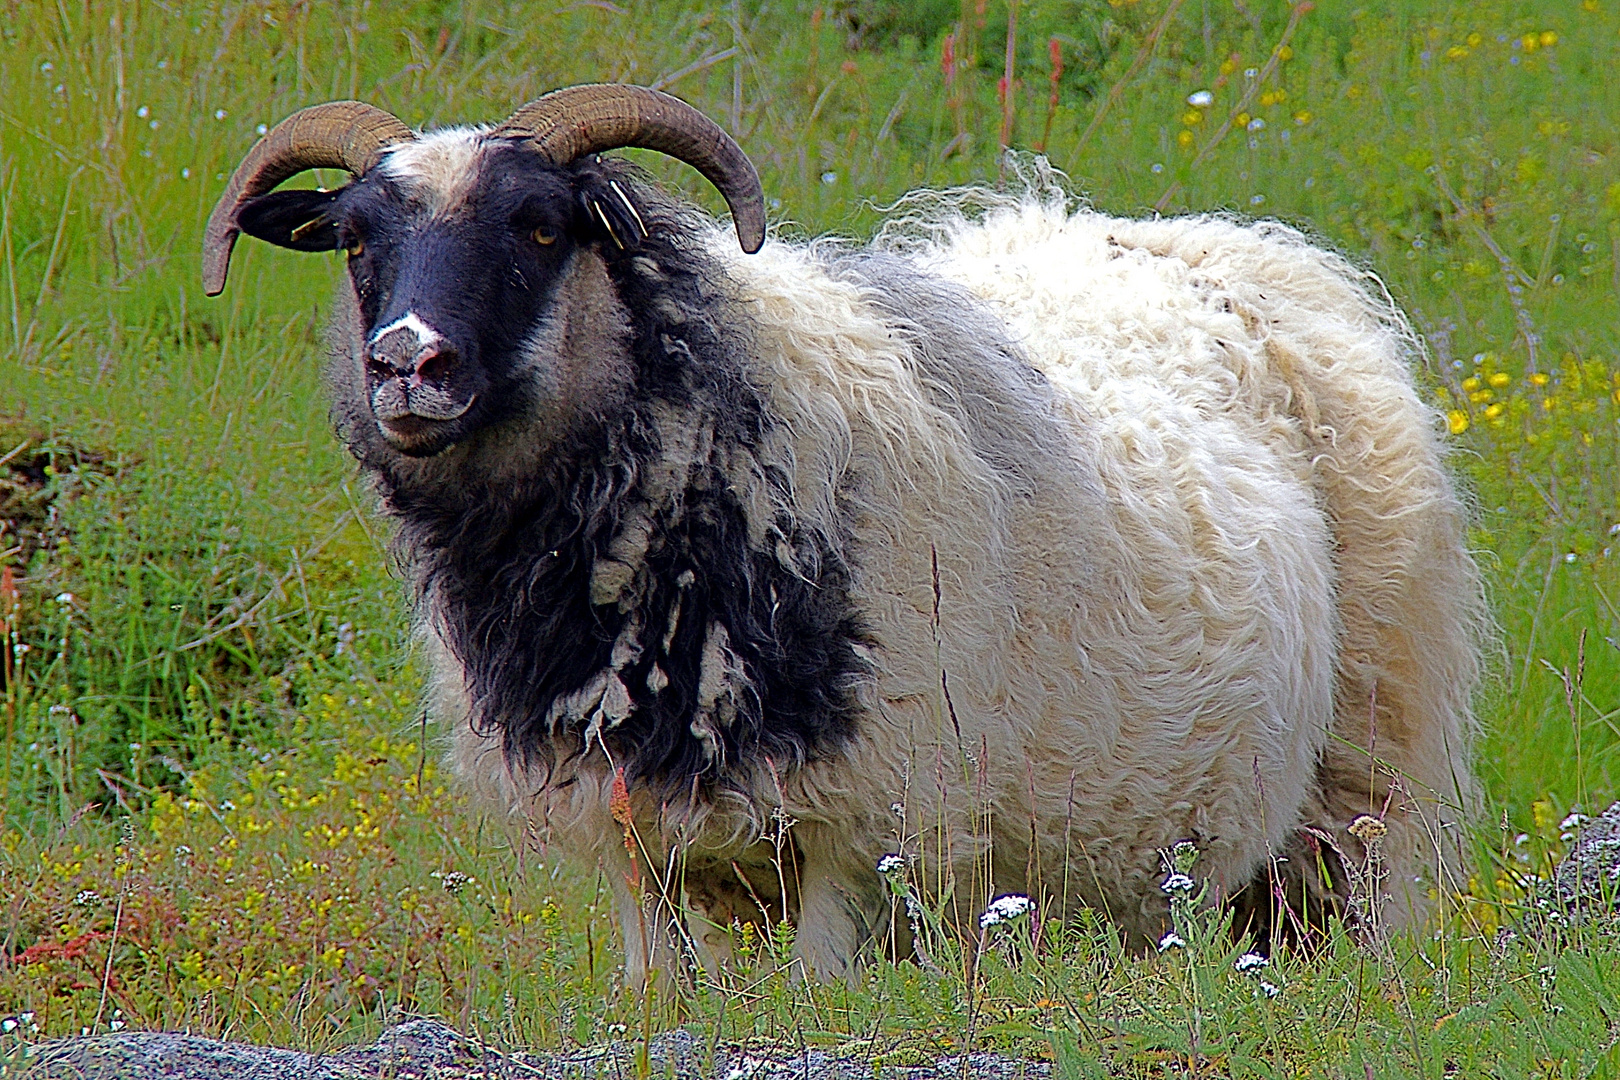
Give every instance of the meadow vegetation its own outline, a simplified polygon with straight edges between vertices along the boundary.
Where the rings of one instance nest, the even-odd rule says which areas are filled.
[[[176,1028],[310,1049],[356,1041],[401,1014],[436,1014],[499,1045],[565,1046],[689,1025],[704,1041],[839,1045],[879,1066],[991,1045],[1054,1061],[1058,1075],[1620,1076],[1620,943],[1600,924],[1532,934],[1520,916],[1571,838],[1576,813],[1602,810],[1620,780],[1620,117],[1620,1],[1399,0],[1386,4],[1260,0],[888,0],[479,2],[23,0],[0,12],[0,794],[0,1075],[31,1040],[112,1027]],[[1126,955],[1101,917],[1069,925],[1016,915],[967,943],[925,932],[927,963],[875,964],[859,986],[810,987],[786,970],[791,930],[744,939],[738,971],[634,993],[622,987],[605,885],[597,874],[518,847],[468,808],[440,769],[435,730],[423,719],[403,597],[364,483],[329,434],[318,376],[323,308],[341,264],[244,243],[226,297],[204,301],[198,283],[200,228],[229,171],[265,125],[310,102],[361,96],[419,126],[491,120],[547,88],[584,80],[632,80],[676,91],[726,124],[755,159],[782,232],[866,235],[903,190],[1010,176],[1001,148],[1046,153],[1098,209],[1122,213],[1208,211],[1283,218],[1377,270],[1430,346],[1422,384],[1448,425],[1497,619],[1477,759],[1490,796],[1473,833],[1474,869],[1422,935],[1371,946],[1338,929],[1314,956],[1279,953],[1261,968],[1186,896],[1176,900],[1180,944],[1148,958]],[[651,156],[647,168],[706,207],[719,202],[688,169]]]

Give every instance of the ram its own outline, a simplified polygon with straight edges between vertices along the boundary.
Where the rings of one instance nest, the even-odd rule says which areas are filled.
[[[329,373],[338,433],[376,482],[433,662],[432,699],[463,777],[535,836],[607,869],[632,980],[696,957],[724,965],[732,926],[785,918],[796,926],[796,955],[818,978],[845,976],[877,939],[905,944],[876,864],[893,852],[964,921],[997,892],[1028,892],[1054,916],[1098,906],[1142,944],[1167,926],[1161,851],[1190,839],[1202,874],[1262,932],[1337,906],[1373,835],[1389,873],[1372,908],[1388,926],[1417,921],[1458,863],[1456,829],[1475,800],[1468,746],[1484,609],[1433,411],[1422,404],[1410,371],[1421,347],[1376,280],[1281,225],[1205,217],[1127,221],[1076,208],[1050,184],[912,195],[871,245],[766,240],[762,187],[748,158],[716,124],[678,100],[640,87],[581,86],[550,93],[498,125],[417,133],[383,110],[352,102],[313,106],[280,123],[242,161],[206,228],[205,290],[219,294],[238,232],[298,251],[346,250]],[[646,147],[695,165],[729,201],[738,240],[604,151]],[[272,189],[310,167],[347,169],[353,180],[336,191]]]

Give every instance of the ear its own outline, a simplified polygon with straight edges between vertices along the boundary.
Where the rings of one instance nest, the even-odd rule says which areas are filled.
[[[634,204],[630,189],[625,183],[593,170],[579,174],[576,189],[587,232],[600,238],[613,250],[634,250],[649,234],[640,211]]]
[[[237,213],[237,224],[242,232],[275,245],[301,251],[330,251],[341,247],[341,242],[336,223],[327,215],[341,192],[297,189],[264,194],[245,202]]]

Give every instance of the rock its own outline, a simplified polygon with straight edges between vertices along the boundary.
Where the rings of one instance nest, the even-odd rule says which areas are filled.
[[[1553,877],[1552,902],[1567,919],[1620,911],[1620,802],[1615,802],[1600,816],[1579,824],[1573,847],[1558,866]]]
[[[15,1075],[37,1080],[609,1080],[636,1076],[637,1047],[621,1042],[566,1053],[502,1052],[432,1019],[415,1019],[386,1029],[372,1045],[321,1055],[216,1040],[177,1033],[125,1032],[51,1041],[34,1047]],[[970,1054],[965,1071],[959,1058],[945,1057],[932,1064],[873,1067],[870,1056],[817,1049],[716,1047],[712,1050],[689,1031],[679,1030],[653,1037],[648,1046],[649,1074],[664,1080],[948,1080],[966,1075],[977,1080],[1034,1080],[1051,1076],[1050,1065],[985,1053]]]

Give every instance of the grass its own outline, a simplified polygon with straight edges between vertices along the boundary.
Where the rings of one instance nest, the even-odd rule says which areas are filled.
[[[622,3],[136,4],[28,5],[0,30],[0,520],[4,738],[0,769],[0,1015],[34,1020],[0,1034],[0,1054],[32,1039],[127,1023],[318,1048],[364,1037],[401,1012],[434,1013],[501,1044],[569,1045],[690,1024],[705,1039],[842,1045],[880,1065],[986,1044],[1054,1059],[1059,1074],[1619,1076],[1620,944],[1600,931],[1498,939],[1566,846],[1565,814],[1602,808],[1620,786],[1620,431],[1620,91],[1609,75],[1620,39],[1620,9],[1612,0],[1304,6],[1220,0],[1025,0],[1013,15],[1002,0],[772,5],[644,0]],[[1339,933],[1320,954],[1243,974],[1212,916],[1183,912],[1185,947],[1146,959],[1125,956],[1104,923],[1010,923],[975,943],[940,942],[932,969],[877,964],[859,988],[799,986],[784,973],[785,932],[745,942],[743,968],[720,984],[664,986],[647,999],[622,989],[604,883],[591,871],[516,851],[447,787],[418,708],[419,676],[365,486],[329,435],[315,372],[323,304],[339,265],[244,244],[226,298],[200,298],[196,249],[206,211],[257,128],[309,102],[360,95],[419,125],[490,119],[549,86],[600,78],[665,84],[728,124],[760,166],[773,215],[788,231],[869,233],[882,205],[910,187],[997,179],[1000,143],[1045,150],[1099,209],[1220,210],[1288,219],[1377,269],[1431,345],[1424,387],[1448,418],[1501,631],[1481,709],[1480,767],[1491,802],[1474,835],[1476,877],[1433,933],[1370,949]],[[652,157],[647,167],[706,206],[719,203],[687,169]]]

